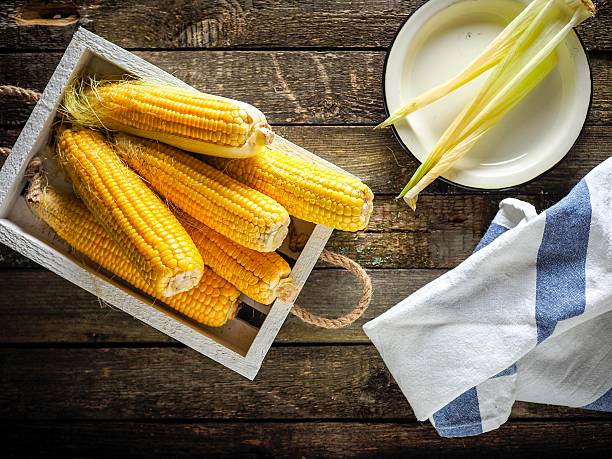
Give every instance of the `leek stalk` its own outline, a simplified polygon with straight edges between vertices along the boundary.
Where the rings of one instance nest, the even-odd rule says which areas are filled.
[[[512,26],[511,43],[506,46],[509,41],[505,39],[501,58],[472,101],[456,118],[444,133],[426,159],[416,171],[400,195],[415,210],[418,194],[437,178],[449,170],[455,162],[461,158],[541,81],[545,78],[556,65],[557,61],[555,49],[572,29],[594,14],[594,7],[590,0],[535,0],[524,9],[530,14],[520,14],[517,19],[522,16],[520,30],[513,20],[508,27]],[[509,36],[505,29],[499,36]]]

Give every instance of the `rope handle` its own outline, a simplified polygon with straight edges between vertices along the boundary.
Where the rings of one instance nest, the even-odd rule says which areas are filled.
[[[41,93],[37,91],[30,89],[20,87],[11,85],[0,85],[0,96],[19,97],[27,101],[32,103],[36,102],[40,99]]]
[[[345,256],[324,249],[320,257],[322,261],[345,269],[355,276],[361,285],[362,290],[360,298],[356,306],[349,313],[334,319],[323,317],[310,312],[300,305],[294,304],[291,313],[304,322],[320,328],[331,329],[339,329],[349,326],[361,317],[367,309],[371,301],[373,289],[370,276],[357,262]],[[29,102],[37,102],[42,94],[33,90],[10,85],[0,85],[0,96],[20,97]],[[30,164],[26,175],[38,185],[30,187],[30,198],[35,199],[36,190],[40,190],[41,183],[44,178],[41,169],[41,162],[40,158],[34,158]],[[290,234],[290,247],[303,246],[306,241],[294,234]],[[7,156],[10,152],[11,148],[0,147],[0,155]]]
[[[41,97],[41,93],[37,91],[16,86],[10,85],[0,85],[0,96],[19,97],[23,99],[28,102],[33,103],[38,101]],[[0,155],[4,156],[8,156],[12,148],[0,147]]]
[[[345,269],[355,276],[361,285],[362,291],[359,301],[352,311],[344,315],[334,319],[326,318],[312,313],[295,303],[290,312],[304,322],[320,328],[331,329],[338,329],[346,327],[350,325],[360,318],[366,311],[371,301],[373,290],[370,276],[366,272],[363,267],[353,260],[345,256],[324,249],[320,258],[324,261],[335,266],[341,267]]]

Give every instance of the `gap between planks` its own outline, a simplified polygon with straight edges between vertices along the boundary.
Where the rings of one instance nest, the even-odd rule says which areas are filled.
[[[0,419],[0,426],[4,426],[19,423],[35,425],[40,424],[76,424],[80,423],[103,424],[116,424],[121,425],[138,423],[147,424],[172,425],[193,425],[200,424],[204,425],[217,424],[240,424],[244,425],[253,424],[279,423],[286,424],[313,424],[317,423],[334,424],[340,424],[389,425],[393,424],[406,425],[425,425],[426,421],[419,421],[415,418],[369,418],[365,419],[356,417],[352,418],[333,419],[327,418],[309,418],[305,419],[293,418],[258,418],[252,419],[234,418],[174,418],[170,419],[160,418],[123,418],[119,419],[109,418],[94,419],[90,418],[60,418],[49,420],[32,419],[26,418]],[[508,422],[512,424],[523,424],[549,422],[562,424],[572,422],[607,423],[612,422],[612,413],[609,417],[605,416],[595,417],[577,414],[560,418],[547,416],[526,418],[520,417],[510,417]]]

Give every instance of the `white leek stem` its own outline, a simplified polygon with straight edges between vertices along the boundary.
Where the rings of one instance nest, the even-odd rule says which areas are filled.
[[[479,140],[484,135],[497,124],[497,122],[542,80],[547,76],[557,63],[556,59],[543,59],[543,61],[533,69],[531,74],[532,80],[527,82],[526,86],[520,89],[520,93],[516,95],[510,106],[499,113],[493,118],[486,121],[486,126],[478,130],[447,151],[435,165],[418,181],[416,185],[406,192],[403,197],[414,211],[416,208],[417,195],[422,191],[440,176],[444,174],[452,167],[455,162],[464,157]]]
[[[410,114],[438,100],[471,81],[499,63],[507,50],[514,42],[519,33],[523,31],[534,17],[545,5],[548,0],[535,0],[522,10],[520,14],[513,19],[487,47],[484,51],[456,76],[421,94],[412,99],[389,116],[383,123],[379,124],[377,128],[387,127]]]
[[[416,198],[419,192],[439,176],[444,173],[459,159],[464,156],[481,137],[492,128],[556,66],[555,50],[572,28],[590,16],[591,12],[586,2],[572,0],[565,0],[562,6],[567,7],[569,1],[577,9],[571,10],[551,7],[561,0],[548,0],[538,11],[535,16],[507,51],[505,56],[486,81],[471,103],[459,114],[442,136],[427,158],[417,170],[400,195],[413,207],[416,203]],[[572,16],[567,18],[568,11]]]

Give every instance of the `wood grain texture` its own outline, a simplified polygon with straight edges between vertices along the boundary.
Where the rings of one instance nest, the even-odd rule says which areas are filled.
[[[109,305],[102,303],[94,296],[56,275],[45,270],[0,270],[0,283],[3,287],[3,294],[0,299],[0,344],[51,343],[113,344],[130,343],[174,343],[172,339]],[[315,343],[369,343],[361,328],[364,322],[377,316],[416,290],[445,272],[444,270],[370,270],[374,291],[372,303],[363,318],[347,328],[338,330],[325,330],[306,325],[291,315],[281,329],[276,342],[296,344]],[[332,317],[352,308],[358,298],[358,293],[352,276],[344,270],[330,269],[317,269],[312,273],[297,302],[318,314]]]
[[[91,420],[168,419],[325,419],[329,420],[414,419],[408,404],[373,346],[275,347],[269,353],[256,380],[252,383],[186,348],[161,347],[141,348],[73,349],[0,349],[0,362],[3,373],[0,383],[0,418],[7,420],[87,419]],[[610,414],[559,407],[517,403],[513,412],[516,418],[555,418],[568,416],[610,419]]]
[[[508,458],[537,456],[543,458],[564,453],[578,458],[588,448],[588,453],[605,455],[612,445],[612,422],[583,421],[550,423],[514,421],[482,436],[458,439],[441,439],[430,425],[394,422],[386,423],[339,423],[321,422],[285,423],[275,422],[253,423],[183,423],[179,424],[131,422],[12,423],[3,427],[3,434],[6,440],[4,450],[11,457],[49,457],[58,452],[67,457],[96,457],[115,458],[128,456],[148,459],[158,457],[186,458],[191,457],[246,458],[324,458],[328,459],[354,457],[424,458],[428,459],[454,457],[466,458],[483,457]]]
[[[380,195],[375,198],[374,210],[369,227],[365,232],[354,233],[335,231],[326,246],[328,249],[348,256],[366,267],[377,268],[451,268],[457,265],[469,255],[485,232],[496,212],[499,203],[506,195],[466,195],[450,196],[437,195],[422,195],[417,213],[412,212],[402,201],[390,196]],[[0,268],[35,267],[35,264],[6,246],[0,245]],[[520,195],[513,195],[531,202],[540,210],[557,201],[558,196],[544,195]]]
[[[153,52],[148,51],[135,53],[202,91],[246,101],[259,107],[267,116],[271,123],[284,124],[377,124],[385,118],[381,83],[385,52],[370,51],[336,52],[292,51],[209,51]],[[61,57],[60,53],[0,54],[0,84],[14,84],[38,90],[43,89]],[[589,121],[591,125],[612,124],[612,54],[592,54],[591,58],[594,92]],[[10,101],[0,117],[0,126],[14,126],[24,122],[31,108],[18,101]]]
[[[423,0],[268,0],[164,0],[136,1],[9,0],[0,4],[0,83],[43,89],[77,26],[82,25],[124,47],[142,49],[137,54],[203,90],[239,98],[261,106],[282,135],[365,179],[377,194],[375,213],[367,234],[337,234],[329,245],[369,265],[375,288],[373,304],[363,319],[349,328],[332,332],[314,329],[291,317],[284,325],[257,381],[249,382],[125,314],[100,304],[92,295],[0,247],[0,314],[0,414],[7,457],[63,455],[85,457],[310,457],[514,457],[523,453],[544,456],[589,452],[602,454],[612,446],[612,414],[516,402],[510,422],[499,430],[474,438],[442,440],[429,424],[417,424],[408,405],[360,326],[466,257],[490,221],[500,198],[522,194],[540,210],[555,202],[594,166],[612,154],[612,4],[599,0],[599,16],[579,28],[590,52],[595,92],[587,129],[566,160],[545,176],[516,190],[488,194],[467,192],[440,182],[429,188],[416,215],[392,199],[417,165],[387,132],[373,132],[370,127],[384,117],[380,84],[385,51],[400,24]],[[349,308],[356,297],[353,281],[346,272],[319,267],[313,272],[297,302],[329,317]],[[1,100],[0,148],[12,145],[32,108],[19,100]]]
[[[612,154],[612,128],[600,126],[586,128],[575,147],[557,167],[542,177],[517,189],[494,194],[473,194],[438,181],[423,194],[418,211],[414,214],[400,201],[394,200],[392,196],[399,192],[409,174],[416,168],[416,162],[402,150],[389,132],[373,131],[368,127],[343,126],[283,126],[276,129],[284,136],[362,178],[378,195],[371,224],[366,233],[351,233],[335,232],[327,247],[352,257],[370,268],[443,268],[454,267],[468,255],[488,226],[499,202],[504,197],[525,194],[524,198],[534,203],[539,210],[547,208],[565,194],[590,170]],[[30,267],[36,265],[6,247],[0,245],[0,267]],[[13,140],[18,129],[0,130],[9,143]]]
[[[403,150],[389,131],[374,130],[366,126],[278,126],[274,129],[288,139],[312,151],[323,158],[362,178],[376,194],[397,195],[417,166],[417,162]],[[612,127],[604,126],[586,127],[573,149],[556,167],[541,177],[516,189],[492,193],[497,195],[514,196],[521,194],[537,194],[564,195],[585,175],[594,167],[612,155]],[[444,194],[449,199],[456,199],[451,195],[469,194],[473,193],[437,180],[421,195],[436,194]],[[10,129],[0,129],[0,146],[11,146],[19,133],[19,127]],[[410,218],[407,206],[405,211],[406,218]],[[421,218],[427,214],[423,213],[416,214]]]
[[[72,2],[57,0],[51,2],[16,0],[8,0],[3,5],[0,17],[0,27],[3,31],[0,41],[0,48],[25,49],[37,48],[60,49],[66,46],[79,24],[125,48],[262,48],[331,47],[340,48],[388,47],[401,23],[424,1],[420,0],[341,0],[332,2],[313,0],[269,1],[218,0],[214,1],[150,0],[144,9],[139,0],[83,2]],[[598,15],[578,28],[588,49],[612,50],[612,39],[605,31],[612,28],[609,2],[598,1]],[[44,16],[37,21],[33,20],[37,15]],[[54,14],[61,16],[53,21]],[[46,8],[37,6],[46,3]]]

